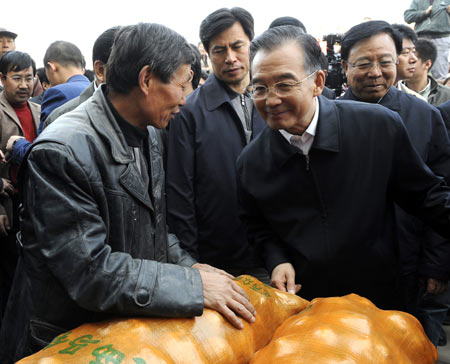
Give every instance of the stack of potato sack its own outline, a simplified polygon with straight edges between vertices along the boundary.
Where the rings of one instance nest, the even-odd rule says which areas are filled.
[[[240,330],[234,328],[216,311],[205,309],[202,316],[193,318],[171,319],[144,318],[134,319],[123,319],[83,325],[54,339],[50,345],[37,353],[21,360],[19,364],[88,364],[92,363],[127,364],[247,364],[256,351],[262,348],[269,342],[275,331],[286,319],[307,307],[309,302],[297,296],[274,289],[249,276],[241,276],[236,279],[238,284],[244,289],[257,312],[256,321],[250,324],[243,319],[244,329]]]
[[[437,359],[436,349],[427,338],[419,322],[412,316],[402,312],[379,310],[368,300],[356,295],[349,295],[344,297],[318,298],[310,302],[294,295],[276,290],[249,276],[241,276],[236,279],[239,285],[245,290],[257,312],[256,322],[252,324],[244,322],[244,330],[236,330],[217,312],[207,309],[202,316],[190,319],[163,319],[147,318],[114,320],[100,323],[83,325],[54,339],[48,347],[33,355],[21,360],[18,364],[98,364],[102,363],[117,364],[312,364],[338,363],[355,364],[434,364]]]

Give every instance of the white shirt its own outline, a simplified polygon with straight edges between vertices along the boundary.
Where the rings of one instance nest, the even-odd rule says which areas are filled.
[[[304,155],[308,155],[314,140],[317,125],[318,121],[319,111],[319,103],[316,96],[314,99],[316,106],[315,112],[312,120],[308,127],[302,135],[295,135],[290,133],[285,130],[281,129],[279,131],[286,139],[289,143],[295,146],[301,150]]]

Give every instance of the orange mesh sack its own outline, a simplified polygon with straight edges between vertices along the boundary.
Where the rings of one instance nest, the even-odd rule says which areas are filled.
[[[419,321],[411,315],[398,311],[387,311],[379,309],[368,300],[357,295],[351,294],[343,297],[315,298],[304,311],[288,319],[278,328],[269,344],[257,353],[251,360],[250,364],[274,363],[279,364],[327,364],[331,363],[352,364],[426,364],[436,363],[437,358],[437,352],[434,346],[427,338]]]
[[[162,363],[183,364],[229,364],[248,363],[254,353],[268,343],[276,329],[289,317],[299,312],[309,305],[309,302],[297,296],[274,289],[249,276],[239,276],[236,281],[244,289],[257,312],[256,321],[251,324],[242,319],[245,329],[237,330],[215,311],[206,308],[202,316],[193,318],[173,319],[142,318],[132,319],[120,319],[91,324],[85,324],[54,339],[52,343],[44,349],[18,362],[22,364],[98,364],[102,363],[115,364],[158,364]]]

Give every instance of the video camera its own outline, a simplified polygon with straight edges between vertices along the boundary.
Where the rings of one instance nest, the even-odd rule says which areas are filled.
[[[341,61],[340,47],[342,39],[342,34],[330,34],[323,36],[323,41],[326,41],[327,45],[327,49],[328,71],[325,83],[325,87],[326,86],[334,91],[337,98],[342,94],[343,88],[344,83],[346,83],[346,79],[345,74],[342,68]],[[335,46],[340,49],[337,51],[335,51]]]

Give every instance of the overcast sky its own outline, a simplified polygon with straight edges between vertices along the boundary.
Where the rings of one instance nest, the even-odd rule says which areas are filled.
[[[222,7],[240,6],[251,12],[255,20],[255,35],[261,34],[267,28],[273,19],[282,16],[293,16],[302,21],[306,27],[308,32],[318,38],[330,33],[343,33],[350,27],[363,21],[366,16],[374,20],[385,20],[391,23],[403,23],[403,13],[410,5],[413,0],[340,0],[259,0],[243,1],[221,0],[145,0],[76,0],[72,1],[50,0],[21,0],[16,4],[12,3],[2,10],[0,25],[18,34],[16,41],[17,49],[28,53],[33,57],[38,67],[42,67],[44,53],[49,44],[57,40],[69,41],[77,45],[85,56],[88,68],[92,68],[92,46],[96,38],[105,30],[116,25],[127,25],[139,22],[153,22],[163,24],[179,32],[191,43],[197,44],[199,40],[198,32],[201,21],[210,13]]]

